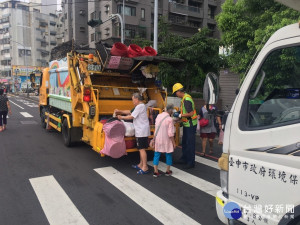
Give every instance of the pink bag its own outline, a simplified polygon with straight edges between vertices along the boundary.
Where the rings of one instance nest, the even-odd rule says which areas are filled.
[[[224,136],[224,131],[222,130],[220,130],[219,139],[218,144],[221,145],[223,144]]]
[[[125,128],[124,124],[120,121],[118,120],[114,120],[116,121],[106,123],[103,127],[103,131],[105,132],[105,141],[104,148],[99,152],[101,153],[112,157],[113,158],[119,158],[123,156],[123,155],[127,155],[125,142],[124,138],[125,134]]]

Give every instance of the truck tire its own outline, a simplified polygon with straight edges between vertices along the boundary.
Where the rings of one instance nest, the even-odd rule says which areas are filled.
[[[44,128],[45,130],[47,123],[45,121],[46,118],[45,113],[47,110],[43,107],[41,110],[41,111],[40,115],[42,128]]]
[[[62,125],[62,133],[64,144],[65,146],[70,147],[72,146],[71,129],[73,128],[69,128],[68,125],[67,119],[64,119]]]

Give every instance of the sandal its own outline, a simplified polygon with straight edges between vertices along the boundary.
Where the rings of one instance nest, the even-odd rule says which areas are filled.
[[[210,150],[209,153],[211,155],[214,153],[213,150]]]
[[[131,167],[139,171],[140,170],[142,169],[137,165],[132,165]]]
[[[149,172],[149,170],[145,171],[141,169],[137,172],[138,175],[142,175],[150,173]]]
[[[203,152],[201,152],[200,155],[201,157],[205,157],[205,153]]]

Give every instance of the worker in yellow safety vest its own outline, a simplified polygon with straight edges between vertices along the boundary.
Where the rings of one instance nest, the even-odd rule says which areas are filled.
[[[181,98],[180,114],[178,113],[176,114],[174,113],[175,118],[177,115],[182,121],[183,126],[182,147],[182,155],[178,162],[176,163],[180,164],[185,164],[184,169],[189,169],[195,167],[195,136],[197,124],[197,115],[194,102],[192,98],[189,94],[185,93],[183,85],[181,83],[177,83],[173,85],[173,94],[176,94],[177,97]]]

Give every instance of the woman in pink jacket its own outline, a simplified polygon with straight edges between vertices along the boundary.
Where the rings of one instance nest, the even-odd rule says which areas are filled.
[[[172,170],[171,172],[170,167],[172,164],[172,152],[173,152],[176,145],[175,144],[174,134],[175,130],[172,117],[170,116],[172,115],[174,106],[171,104],[167,106],[165,112],[163,112],[157,116],[155,124],[155,131],[158,131],[155,138],[155,150],[153,163],[154,165],[154,172],[153,177],[157,177],[161,175],[158,171],[158,166],[161,153],[166,153],[166,159],[167,169],[165,173],[165,175],[169,176],[172,175]]]

